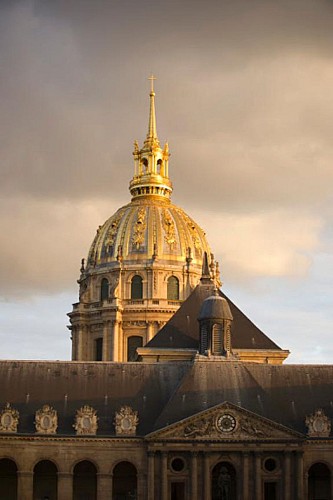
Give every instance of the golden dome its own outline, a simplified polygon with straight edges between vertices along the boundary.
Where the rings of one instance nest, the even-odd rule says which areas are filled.
[[[98,267],[113,267],[112,263],[119,261],[130,264],[140,263],[147,266],[151,260],[178,265],[190,264],[195,268],[201,270],[203,252],[210,254],[210,249],[203,231],[183,210],[170,202],[172,187],[168,171],[169,147],[167,142],[162,150],[156,131],[155,104],[155,94],[153,86],[154,77],[151,77],[150,106],[148,132],[141,150],[136,140],[134,144],[134,174],[129,187],[133,200],[127,205],[121,208],[101,226],[98,230],[89,252],[86,270]]]
[[[135,199],[127,205],[121,208],[99,228],[89,252],[87,267],[102,267],[116,261],[131,262],[159,260],[177,263],[184,263],[188,260],[194,265],[201,267],[203,251],[210,255],[210,249],[203,231],[182,209],[174,205],[168,200],[158,197],[148,196],[139,199]]]

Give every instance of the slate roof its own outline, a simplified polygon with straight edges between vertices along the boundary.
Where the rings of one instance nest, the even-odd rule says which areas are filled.
[[[199,324],[197,319],[203,302],[206,298],[212,295],[215,288],[213,283],[206,279],[206,282],[200,283],[183,303],[179,309],[153,338],[144,346],[155,348],[185,348],[198,349],[199,345]],[[219,291],[220,295],[228,301],[233,318],[231,330],[232,348],[245,349],[281,350],[281,348],[265,335],[223,292]]]
[[[87,403],[98,411],[98,436],[114,436],[114,414],[125,404],[138,411],[139,423],[137,435],[142,436],[227,401],[299,432],[306,433],[305,417],[321,407],[327,416],[333,420],[333,365],[277,365],[250,363],[239,361],[196,361],[190,362],[156,363],[152,364],[138,363],[0,361],[0,410],[8,402],[20,412],[18,434],[35,434],[34,421],[35,412],[45,404],[53,406],[58,412],[58,435],[75,435],[73,427],[76,410]]]

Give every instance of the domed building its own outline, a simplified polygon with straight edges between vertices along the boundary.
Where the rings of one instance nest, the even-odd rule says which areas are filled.
[[[72,333],[72,360],[130,361],[135,359],[136,349],[148,343],[175,312],[199,282],[202,269],[202,257],[204,252],[211,256],[210,269],[211,277],[219,284],[218,264],[214,262],[205,234],[198,224],[180,208],[171,203],[172,184],[169,178],[169,148],[167,143],[161,148],[156,129],[155,106],[155,93],[152,86],[150,93],[150,111],[147,137],[140,150],[136,140],[134,147],[134,175],[130,183],[131,202],[122,207],[99,228],[90,249],[86,265],[82,261],[81,274],[79,281],[80,289],[79,303],[73,305],[73,311],[69,314]]]
[[[333,384],[333,365],[290,365],[282,363],[290,352],[280,348],[257,327],[219,288],[218,272],[203,232],[196,223],[170,201],[172,188],[168,173],[168,147],[160,148],[156,132],[153,88],[150,94],[150,110],[148,134],[141,151],[136,143],[134,152],[135,170],[130,186],[132,200],[99,228],[79,277],[80,298],[70,314],[73,344],[73,361],[0,361],[0,499],[9,500],[285,500],[332,500],[333,488]],[[137,352],[137,362],[128,362]]]

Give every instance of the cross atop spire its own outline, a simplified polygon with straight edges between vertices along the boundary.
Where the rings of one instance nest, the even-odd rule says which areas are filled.
[[[150,80],[151,84],[151,93],[155,92],[154,91],[154,80],[156,80],[156,78],[152,73],[151,76],[147,79]]]

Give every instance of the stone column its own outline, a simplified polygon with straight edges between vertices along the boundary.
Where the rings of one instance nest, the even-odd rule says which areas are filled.
[[[162,452],[161,455],[161,500],[168,500],[168,486],[167,467],[167,462],[168,456],[167,452]]]
[[[103,326],[103,352],[102,357],[103,361],[110,361],[111,357],[111,334],[110,321],[105,321],[104,325]]]
[[[31,500],[33,497],[33,472],[31,471],[19,471],[17,472],[18,482],[18,499],[21,500]]]
[[[154,335],[154,331],[153,324],[152,322],[148,322],[147,325],[147,342],[151,340],[152,339]]]
[[[197,455],[197,452],[193,452],[191,458],[191,500],[197,500],[198,498],[198,489],[197,485],[198,479]]]
[[[112,476],[109,474],[97,473],[97,500],[111,500],[112,496]],[[62,499],[62,497],[58,497],[60,498]]]
[[[304,500],[304,480],[303,473],[304,475],[303,460],[303,452],[297,452],[296,457],[297,462],[296,466],[297,474],[297,500]]]
[[[207,452],[204,455],[204,499],[206,500],[210,500],[211,498],[211,483],[210,462],[210,456]]]
[[[243,456],[243,494],[242,499],[244,500],[248,500],[249,496],[249,457],[248,453],[244,453]]]
[[[291,496],[290,498],[291,492],[291,456],[290,452],[286,451],[284,455],[284,500],[291,500]]]
[[[119,361],[119,322],[115,320],[113,321],[112,322],[112,361]]]
[[[72,473],[60,472],[58,472],[58,483],[57,487],[58,493],[58,498],[62,500],[72,500],[73,492],[73,477]]]
[[[155,469],[154,464],[155,466],[154,460],[155,462],[154,452],[149,451],[151,452],[148,452],[148,470],[147,485],[147,489],[148,495],[147,493],[148,500],[155,500],[155,493],[154,495],[155,489]]]
[[[255,500],[262,500],[262,490],[261,471],[261,456],[259,453],[255,453]]]

